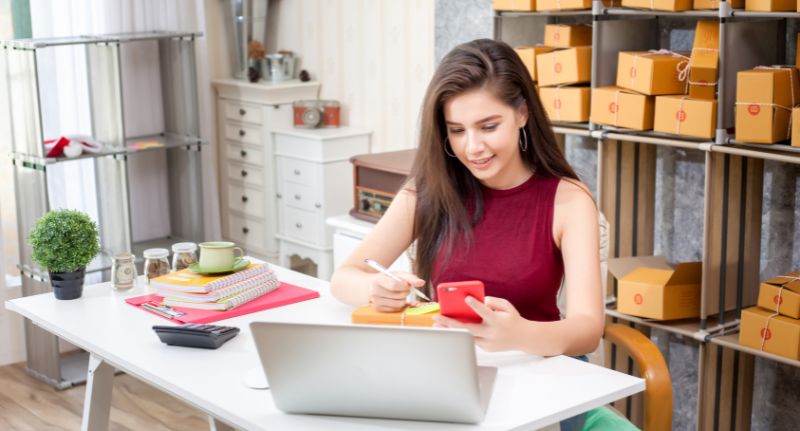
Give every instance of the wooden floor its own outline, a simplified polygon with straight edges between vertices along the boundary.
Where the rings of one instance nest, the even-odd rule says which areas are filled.
[[[0,430],[79,430],[82,416],[85,385],[58,391],[26,374],[23,363],[0,367]],[[110,430],[208,430],[207,416],[190,407],[184,403],[126,374],[120,374],[115,377],[112,399],[111,421]]]

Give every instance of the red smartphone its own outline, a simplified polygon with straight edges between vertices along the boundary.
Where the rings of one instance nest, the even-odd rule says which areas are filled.
[[[484,303],[485,287],[482,281],[473,280],[469,281],[440,283],[437,287],[437,298],[440,305],[440,314],[444,316],[453,318],[465,323],[482,323],[482,318],[465,302],[466,296],[471,296]]]

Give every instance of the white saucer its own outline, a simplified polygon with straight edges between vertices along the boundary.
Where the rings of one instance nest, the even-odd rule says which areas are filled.
[[[261,390],[269,388],[269,384],[261,366],[250,369],[244,376],[243,382],[246,386],[252,389],[257,389]]]

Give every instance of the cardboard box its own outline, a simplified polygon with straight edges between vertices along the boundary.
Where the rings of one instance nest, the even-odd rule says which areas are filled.
[[[799,31],[797,35],[796,54],[796,65],[795,63],[796,68],[800,69],[800,33]],[[798,12],[800,12],[800,0],[797,0],[798,8]]]
[[[611,259],[608,263],[609,270],[618,281],[617,300],[617,311],[635,316],[664,320],[678,319],[696,317],[700,315],[700,289],[702,270],[702,262],[679,263],[675,267],[669,265],[663,256],[648,256]]]
[[[793,66],[780,69],[767,68],[747,70],[738,72],[737,77],[736,110],[736,140],[743,142],[758,143],[773,143],[789,139],[789,123],[791,112],[791,107],[800,102],[800,82],[798,78],[798,71]]]
[[[694,0],[693,9],[698,10],[719,10],[719,5],[721,0]],[[743,9],[744,7],[745,0],[734,0],[728,2],[732,8],[737,9]]]
[[[634,52],[619,52],[616,85],[648,95],[681,94],[687,93],[688,76],[684,75],[682,81],[679,72],[689,66],[689,53],[682,52],[676,53]]]
[[[515,48],[515,50],[525,65],[531,75],[533,81],[537,81],[536,66],[536,56],[543,53],[553,52],[554,48],[544,46],[540,45],[541,46],[528,46]]]
[[[579,24],[575,25],[547,24],[545,27],[545,32],[544,45],[555,48],[567,48],[592,45],[592,26]]]
[[[536,0],[493,0],[493,9],[500,11],[532,11],[536,10]]]
[[[643,95],[636,92],[618,87],[611,86],[592,89],[591,96],[590,122],[637,130],[649,130],[653,128],[654,106],[654,96]]]
[[[700,20],[696,26],[690,63],[689,80],[689,97],[700,99],[716,99],[716,87],[718,79],[719,47],[719,21],[704,21]]]
[[[757,307],[753,307],[742,310],[740,323],[739,344],[796,360],[800,360],[800,320],[778,315],[771,318],[772,312]]]
[[[693,4],[693,0],[622,0],[622,6],[626,7],[653,10],[676,11],[683,11],[692,9]]]
[[[586,83],[590,82],[591,76],[591,46],[583,46],[562,50],[558,50],[548,53],[537,55],[536,59],[537,73],[537,80],[540,87],[564,84],[571,84]]]
[[[800,127],[794,126],[791,131],[791,146],[796,147],[800,147]],[[792,109],[792,124],[796,125],[800,124],[800,106]]]
[[[592,5],[592,0],[537,0],[536,9],[538,11],[570,10],[576,10],[591,9]]]
[[[670,95],[656,97],[655,108],[654,131],[708,139],[713,139],[716,133],[717,113],[717,102],[713,100],[691,99],[685,96],[675,96]]]
[[[797,7],[796,0],[745,0],[745,11],[763,11],[767,12],[788,11],[796,11]]]
[[[416,315],[405,315],[405,312],[380,312],[368,305],[356,308],[351,315],[351,323],[358,324],[391,325],[414,326],[431,326],[435,323],[432,316],[439,314],[439,311],[431,313]]]
[[[757,305],[771,312],[778,312],[783,315],[796,319],[800,318],[800,272],[795,272],[782,276],[776,277],[761,283],[760,285]]]
[[[582,87],[543,87],[539,89],[539,97],[551,121],[570,122],[589,122],[589,111],[590,91],[589,87],[584,86]]]

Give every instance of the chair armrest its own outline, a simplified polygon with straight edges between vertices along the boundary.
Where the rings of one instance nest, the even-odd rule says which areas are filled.
[[[672,386],[669,370],[661,353],[653,342],[647,337],[638,331],[625,325],[611,323],[606,325],[604,339],[623,348],[633,359],[641,371],[642,375],[646,382],[646,386],[644,398],[644,430],[648,431],[665,430],[672,430]]]

